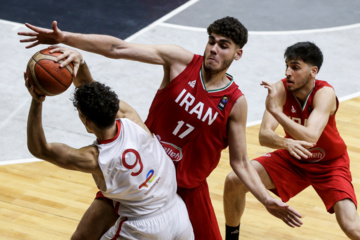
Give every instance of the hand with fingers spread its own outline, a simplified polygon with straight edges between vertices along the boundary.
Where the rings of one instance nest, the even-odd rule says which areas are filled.
[[[65,47],[56,46],[52,46],[50,52],[50,53],[57,52],[63,53],[59,56],[58,56],[56,60],[59,61],[65,59],[60,65],[61,67],[65,67],[67,65],[71,63],[73,63],[74,67],[74,77],[76,77],[78,71],[83,58],[81,53],[73,49]]]
[[[65,35],[57,26],[57,21],[53,21],[52,25],[52,29],[49,29],[37,27],[32,25],[28,23],[25,23],[26,26],[33,31],[29,32],[18,32],[18,35],[30,37],[25,39],[20,40],[20,42],[24,43],[33,42],[33,43],[25,47],[27,48],[31,48],[36,46],[40,44],[49,44],[51,45],[61,43],[65,40]]]
[[[280,219],[289,226],[293,228],[295,227],[299,227],[303,224],[301,220],[300,219],[302,216],[300,214],[285,203],[277,199],[271,198],[265,205],[268,212],[274,216]]]

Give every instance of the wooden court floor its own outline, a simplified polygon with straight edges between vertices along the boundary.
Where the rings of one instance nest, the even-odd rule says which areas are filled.
[[[33,162],[0,166],[0,240],[52,240],[69,239],[82,215],[92,201],[97,189],[90,175],[61,169],[46,162]],[[327,213],[320,199],[312,189],[308,188],[290,201],[290,205],[303,215],[303,227],[295,229],[288,227],[281,221],[270,215],[265,209],[250,193],[247,197],[247,206],[242,220],[241,231],[241,239],[290,240],[294,239],[311,240],[338,240],[347,239],[337,224],[334,216]],[[360,97],[358,97],[341,103],[337,118],[338,129],[347,144],[351,162],[351,169],[353,176],[353,184],[358,197],[360,193],[360,149],[359,145],[360,125]],[[208,179],[211,192],[211,196],[223,237],[225,223],[222,204],[223,186],[225,177],[231,170],[229,163],[227,150],[224,150],[221,161],[216,169]],[[248,154],[250,159],[261,155],[271,150],[258,145],[258,137],[259,126],[252,126],[247,129]]]

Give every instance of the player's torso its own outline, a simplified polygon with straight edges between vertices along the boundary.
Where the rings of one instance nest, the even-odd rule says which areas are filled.
[[[177,179],[180,186],[187,185],[191,180],[186,178],[196,176],[197,180],[204,180],[217,164],[219,160],[221,150],[227,146],[227,130],[226,132],[227,121],[233,105],[237,98],[242,95],[238,87],[233,81],[231,76],[227,76],[231,80],[229,84],[223,88],[212,91],[207,91],[201,75],[202,56],[195,56],[193,60],[186,69],[165,88],[158,91],[151,106],[148,118],[145,122],[149,128],[159,139],[168,154],[177,165]],[[201,172],[195,172],[201,166]]]
[[[346,146],[337,129],[335,120],[336,110],[333,115],[329,116],[329,120],[318,141],[313,148],[309,149],[313,155],[311,159],[307,159],[307,161],[314,162],[329,160],[337,157],[343,155],[346,150]],[[286,103],[283,108],[283,112],[291,119],[297,123],[306,126],[310,115],[314,107],[313,103],[314,97],[317,91],[323,87],[332,87],[326,81],[315,80],[315,85],[313,89],[309,94],[305,102],[301,104],[291,92],[286,90],[287,97],[286,99]],[[286,137],[292,138],[290,134],[286,133]],[[283,80],[285,89],[286,89],[285,80]],[[338,101],[336,98],[337,103],[338,105]]]
[[[97,144],[99,151],[99,157],[98,161],[103,173],[107,189],[102,189],[103,195],[120,203],[118,210],[119,214],[130,217],[136,217],[152,213],[156,211],[168,201],[174,197],[176,190],[176,182],[174,166],[164,151],[157,139],[151,136],[139,126],[127,119],[121,119],[121,130],[117,137],[101,144]]]

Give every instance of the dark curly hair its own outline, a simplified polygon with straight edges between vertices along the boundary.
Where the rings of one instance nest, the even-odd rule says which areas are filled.
[[[247,43],[248,37],[248,30],[240,23],[238,19],[231,17],[228,16],[217,20],[208,26],[207,31],[210,36],[213,33],[229,38],[237,45],[241,48]]]
[[[74,106],[87,118],[94,122],[97,127],[101,129],[105,129],[109,127],[114,123],[116,115],[119,109],[119,100],[117,94],[113,91],[107,86],[101,83],[97,82],[90,82],[92,83],[87,83],[75,89],[72,101]]]
[[[323,55],[321,51],[318,46],[311,42],[307,41],[308,42],[299,42],[287,48],[284,54],[284,58],[287,60],[301,60],[306,63],[318,67],[318,71],[319,71],[322,65],[323,61]]]

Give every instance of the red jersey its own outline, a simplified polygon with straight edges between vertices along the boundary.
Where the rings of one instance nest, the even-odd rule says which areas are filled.
[[[334,114],[330,116],[328,122],[315,146],[313,148],[309,149],[312,153],[312,157],[308,159],[302,159],[305,161],[316,162],[329,160],[334,159],[344,154],[346,150],[346,146],[337,129],[336,124],[335,117],[338,107],[339,103],[336,97],[336,102],[337,106]],[[286,85],[286,79],[283,79],[282,81],[286,90],[286,102],[283,108],[283,112],[290,118],[294,121],[302,125],[306,125],[313,108],[313,100],[315,95],[317,91],[323,87],[333,87],[326,82],[327,81],[315,80],[315,85],[313,89],[309,94],[303,106],[292,93],[293,92],[287,90]],[[285,131],[287,138],[293,138]]]
[[[167,153],[175,163],[177,171],[177,181],[179,187],[190,188],[196,187],[206,179],[219,162],[221,151],[228,146],[227,137],[227,124],[228,118],[233,106],[238,98],[243,95],[231,76],[227,74],[230,82],[226,87],[216,90],[207,90],[201,76],[201,69],[203,61],[203,57],[198,55],[194,55],[193,59],[184,70],[163,89],[158,90],[150,108],[148,117],[145,123],[151,132],[155,133],[159,139]]]

